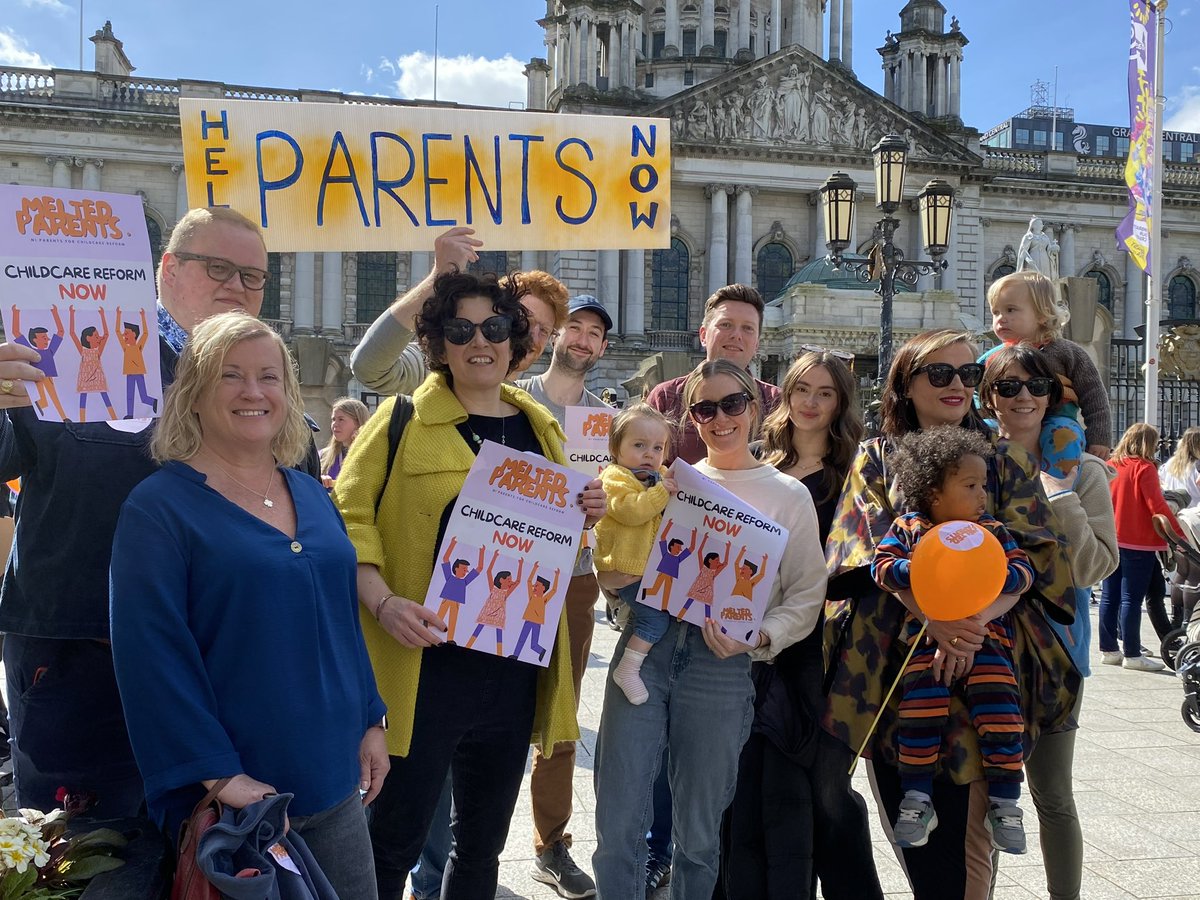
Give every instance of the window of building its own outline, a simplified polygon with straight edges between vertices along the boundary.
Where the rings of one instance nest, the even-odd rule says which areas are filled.
[[[358,252],[357,257],[356,286],[357,302],[356,321],[360,323],[369,323],[374,321],[381,313],[387,309],[396,297],[397,289],[397,254],[390,252]]]
[[[1194,153],[1194,144],[1191,142],[1183,142],[1179,144],[1179,161],[1181,162],[1188,163],[1193,161]]]
[[[689,69],[684,71],[683,82],[684,86],[690,86],[694,85],[695,81],[694,71]]]
[[[1168,319],[1194,319],[1198,317],[1198,312],[1196,304],[1196,286],[1194,281],[1186,275],[1178,275],[1171,279],[1168,289]]]
[[[281,276],[281,265],[282,255],[278,253],[269,253],[267,268],[269,275],[263,294],[263,301],[260,316],[266,319],[281,319],[280,310]]]
[[[1126,158],[1128,156],[1129,146],[1129,139],[1126,137],[1117,137],[1116,149],[1117,155],[1122,158]]]
[[[755,54],[756,48],[756,36],[752,34],[750,37],[749,45],[749,49],[752,55]]]
[[[1064,148],[1064,134],[1061,132],[1056,132],[1054,136],[1054,149],[1061,152]]]
[[[780,294],[793,274],[793,256],[785,244],[772,242],[764,245],[757,254],[757,287],[765,302],[770,301]]]
[[[1002,263],[994,268],[992,271],[992,280],[994,281],[999,279],[1016,271],[1015,266],[1007,263]]]
[[[688,291],[689,253],[684,243],[679,238],[672,238],[670,250],[657,250],[652,252],[652,306],[651,311],[652,325],[655,329],[674,331],[689,331],[688,310]]]
[[[157,273],[157,268],[161,258],[163,245],[161,228],[156,220],[146,215],[145,220],[147,231],[148,239],[152,255],[154,269]]]
[[[1033,132],[1033,142],[1034,146],[1044,148],[1047,146],[1048,136],[1047,130],[1035,129]]]
[[[1097,282],[1099,294],[1098,299],[1099,303],[1111,312],[1113,308],[1112,287],[1112,283],[1107,274],[1100,270],[1094,270],[1085,273],[1086,277],[1093,278]]]
[[[487,273],[495,274],[502,277],[508,273],[507,251],[478,251],[477,260],[469,264],[468,268],[469,272],[482,274]]]
[[[1028,147],[1030,142],[1030,136],[1029,129],[1025,128],[1015,128],[1015,146],[1020,149],[1024,149]]]
[[[1106,135],[1098,135],[1096,138],[1096,155],[1107,156],[1110,151],[1110,138]]]
[[[682,33],[682,56],[695,56],[697,53],[697,34],[696,29],[684,29]]]
[[[644,84],[646,88],[653,88],[655,84],[655,77],[654,72],[649,71],[645,73]]]
[[[661,58],[665,45],[665,32],[653,32],[651,35],[651,58]]]
[[[727,54],[728,34],[726,30],[718,29],[714,31],[714,47],[717,58],[725,58]]]

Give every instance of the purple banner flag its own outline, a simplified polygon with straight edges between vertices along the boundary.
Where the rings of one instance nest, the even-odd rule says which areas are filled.
[[[1125,180],[1129,188],[1129,212],[1116,230],[1117,239],[1127,250],[1141,269],[1150,272],[1150,238],[1153,204],[1154,166],[1160,165],[1158,139],[1160,125],[1155,118],[1155,69],[1157,53],[1161,50],[1156,46],[1157,12],[1144,0],[1130,0],[1131,38],[1128,66],[1128,88],[1130,115],[1129,153],[1125,168]]]

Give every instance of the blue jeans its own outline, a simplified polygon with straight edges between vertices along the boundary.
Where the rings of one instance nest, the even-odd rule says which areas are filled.
[[[616,596],[629,607],[630,619],[635,635],[650,644],[656,644],[665,635],[671,620],[669,612],[642,604],[637,599],[640,592],[640,582],[635,582],[618,590]]]
[[[450,824],[451,814],[451,779],[448,774],[417,864],[410,872],[411,895],[418,900],[439,900],[442,882],[453,840]]]
[[[1158,563],[1154,551],[1119,548],[1119,561],[1117,569],[1104,580],[1099,612],[1099,648],[1103,653],[1118,650],[1118,632],[1125,658],[1141,657],[1140,623],[1142,607],[1154,570]]]
[[[733,796],[741,747],[748,737],[753,715],[753,692],[749,657],[742,655],[720,661],[705,645],[700,628],[672,620],[665,637],[651,648],[640,672],[650,696],[646,703],[635,707],[613,683],[610,669],[597,745],[597,763],[595,776],[597,848],[592,858],[599,900],[645,900],[646,836],[652,813],[654,784],[665,751],[669,753],[668,771],[673,803],[674,857],[670,896],[676,900],[710,897],[717,880],[721,817]],[[632,632],[627,628],[613,657],[619,659]]]
[[[674,848],[672,840],[672,801],[670,789],[668,769],[668,754],[663,754],[662,764],[654,782],[652,804],[652,825],[645,835],[650,861],[670,864]]]
[[[372,850],[367,821],[360,794],[355,790],[346,800],[327,810],[305,817],[290,817],[290,827],[300,834],[339,898],[377,898]]]

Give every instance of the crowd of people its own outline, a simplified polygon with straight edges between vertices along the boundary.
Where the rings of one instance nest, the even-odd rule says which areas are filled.
[[[484,570],[484,552],[438,553],[460,490],[485,440],[563,464],[567,407],[606,407],[587,386],[615,324],[602,300],[569,292],[549,273],[471,274],[480,244],[465,227],[437,237],[433,271],[373,323],[351,359],[358,380],[388,397],[372,416],[351,397],[334,403],[328,446],[318,455],[286,345],[258,316],[268,264],[260,230],[232,210],[191,210],[173,230],[158,273],[163,415],[139,428],[39,421],[24,390],[0,390],[0,480],[22,478],[0,603],[15,785],[21,807],[53,808],[60,788],[91,797],[94,817],[149,815],[172,839],[199,797],[226,778],[218,799],[236,809],[287,791],[290,819],[341,898],[492,898],[532,743],[533,876],[564,897],[639,898],[668,883],[674,898],[881,897],[864,802],[849,779],[857,754],[866,757],[882,814],[916,898],[988,898],[1002,851],[1025,852],[1020,787],[1025,780],[1039,821],[1049,897],[1079,898],[1083,844],[1072,792],[1074,737],[1089,661],[1091,586],[1102,581],[1099,661],[1145,671],[1138,621],[1160,539],[1149,523],[1167,510],[1155,466],[1158,436],[1148,424],[1131,426],[1107,461],[1111,427],[1083,352],[1061,336],[1041,275],[1025,272],[997,280],[988,293],[1001,346],[981,360],[969,333],[926,330],[901,345],[882,385],[877,420],[867,429],[844,355],[810,350],[793,362],[777,388],[750,374],[762,330],[763,299],[747,285],[727,285],[705,301],[699,335],[706,359],[691,372],[628,402],[610,430],[611,465],[573,498],[591,535],[563,586],[564,608],[555,630],[530,633],[544,666],[471,648],[486,622],[465,642],[455,595],[434,610],[422,602],[435,573]],[[981,613],[953,620],[926,619],[910,585],[910,552],[938,524],[966,518],[1000,537],[1010,566],[1002,591]],[[700,542],[663,520],[677,458],[787,530],[786,550],[775,560]],[[608,675],[594,763],[596,849],[590,860],[574,859],[570,831],[579,694],[602,590],[622,608],[623,629]],[[700,561],[701,577],[669,606],[712,603],[713,580],[731,563],[744,596],[761,581],[768,599],[758,631],[731,633],[710,617],[699,627],[667,612],[671,578],[640,590],[642,567],[659,544]],[[15,341],[0,345],[0,379],[38,381],[37,350]],[[1187,441],[1162,473],[1196,497],[1200,439]],[[508,590],[526,574],[487,569],[501,629]],[[547,370],[526,375],[550,345]]]

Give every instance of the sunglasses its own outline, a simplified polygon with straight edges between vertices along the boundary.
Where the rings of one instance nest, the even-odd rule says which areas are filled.
[[[508,316],[496,315],[486,319],[479,324],[464,318],[449,319],[443,326],[443,335],[446,340],[455,345],[467,345],[474,337],[476,329],[482,332],[485,339],[491,343],[502,343],[509,340],[512,332],[512,321]]]
[[[1053,380],[1048,377],[1035,377],[1028,380],[1013,378],[998,379],[993,383],[992,388],[998,396],[1009,399],[1017,397],[1024,387],[1032,397],[1044,397],[1049,395],[1053,385]]]
[[[984,366],[979,363],[969,363],[956,368],[946,363],[934,363],[917,368],[913,373],[913,377],[925,373],[931,386],[938,388],[948,387],[957,375],[964,387],[973,388],[979,385],[984,373]]]
[[[705,400],[694,403],[689,408],[689,412],[694,421],[699,424],[706,424],[710,422],[716,417],[718,409],[730,417],[742,414],[746,409],[751,398],[746,392],[738,392],[726,396],[717,401]]]

